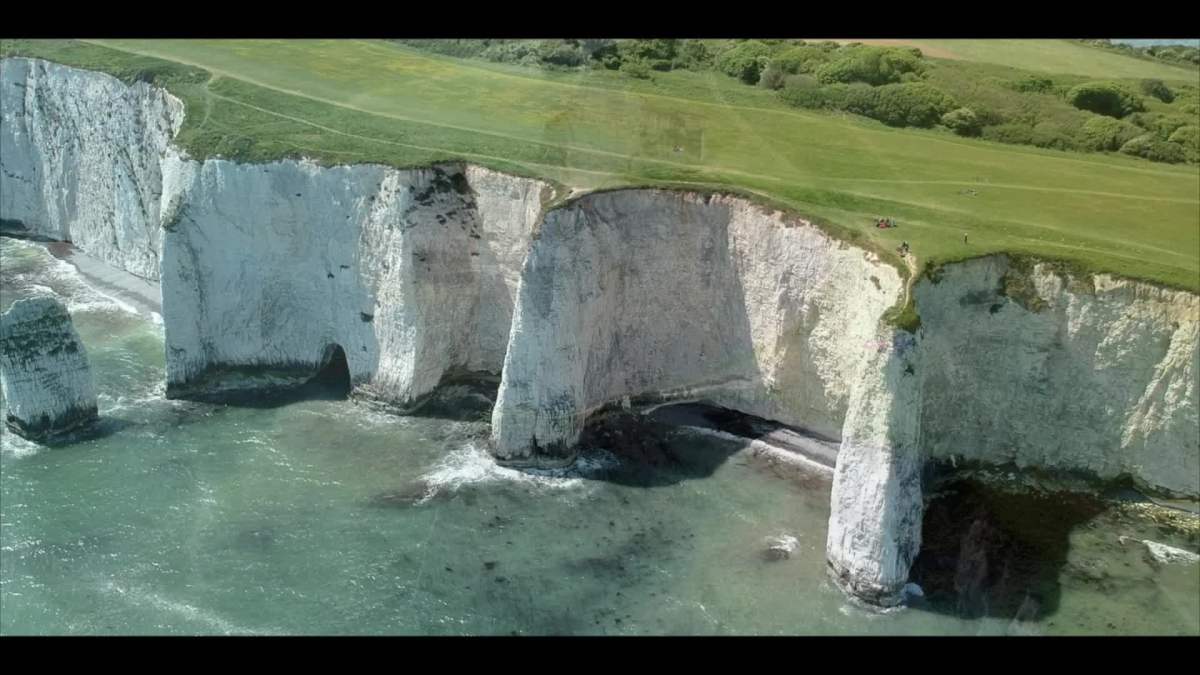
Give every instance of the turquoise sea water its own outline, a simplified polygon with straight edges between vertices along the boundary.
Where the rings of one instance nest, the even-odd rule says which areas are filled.
[[[103,420],[98,436],[67,447],[42,448],[5,432],[0,443],[0,633],[17,634],[917,634],[1200,633],[1200,567],[1154,567],[1139,547],[1116,544],[1120,534],[1185,545],[1152,527],[1097,519],[1074,530],[1056,609],[1036,622],[1014,622],[1010,616],[965,620],[944,609],[924,607],[879,615],[853,606],[826,578],[823,554],[829,496],[827,479],[781,471],[741,450],[737,443],[680,432],[670,442],[691,463],[668,470],[629,468],[605,453],[592,453],[570,472],[523,472],[497,467],[480,447],[484,423],[389,415],[346,401],[308,401],[272,408],[237,407],[163,400],[163,335],[157,320],[93,291],[39,244],[0,238],[0,310],[25,295],[51,291],[67,301],[92,362]],[[789,560],[771,561],[762,556],[766,538],[784,533],[798,537],[800,547]]]

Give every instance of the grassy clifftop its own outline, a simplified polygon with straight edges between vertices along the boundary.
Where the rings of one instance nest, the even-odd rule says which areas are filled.
[[[668,185],[736,191],[813,217],[840,237],[885,253],[907,240],[922,267],[992,253],[1015,253],[1067,261],[1079,266],[1200,292],[1200,171],[1194,166],[1169,166],[1126,157],[1077,154],[964,139],[930,130],[891,129],[871,120],[789,108],[768,91],[745,86],[717,73],[675,72],[656,74],[653,81],[634,80],[609,71],[555,72],[446,58],[377,41],[119,41],[100,44],[69,41],[5,41],[0,54],[32,56],[111,73],[126,80],[151,79],[185,101],[188,116],[177,142],[198,158],[218,155],[251,162],[306,155],[326,163],[378,162],[399,167],[456,159],[587,189],[634,185]],[[897,219],[900,228],[879,231],[872,224],[879,215]]]

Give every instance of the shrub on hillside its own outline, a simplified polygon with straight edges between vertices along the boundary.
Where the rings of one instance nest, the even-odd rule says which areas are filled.
[[[1183,115],[1174,115],[1155,112],[1146,112],[1133,114],[1126,120],[1156,135],[1163,140],[1168,139],[1173,132],[1182,127],[1194,123],[1194,119]]]
[[[576,67],[584,63],[586,56],[578,44],[573,41],[561,40],[545,40],[538,50],[538,57],[544,64],[570,68]]]
[[[577,41],[580,47],[588,58],[595,58],[597,54],[600,54],[610,50],[615,50],[616,46],[616,41],[612,39],[582,39]]]
[[[748,84],[754,84],[758,82],[761,73],[771,56],[772,49],[769,45],[757,40],[748,40],[736,44],[722,52],[716,57],[715,64],[719,71],[737,78]]]
[[[1184,149],[1185,158],[1190,162],[1195,162],[1200,161],[1200,127],[1196,126],[1183,126],[1172,133],[1168,140],[1172,143],[1180,145]]]
[[[680,40],[676,47],[674,67],[679,68],[699,71],[712,67],[714,56],[706,46],[700,40]]]
[[[872,111],[861,113],[892,126],[931,127],[937,124],[943,115],[956,107],[954,100],[938,89],[925,83],[902,83],[876,87]]]
[[[780,69],[772,62],[768,64],[761,74],[758,82],[758,86],[773,90],[777,90],[783,87],[785,79],[788,75],[784,71]]]
[[[861,46],[848,46],[835,53],[830,61],[817,68],[816,75],[822,83],[844,83],[861,82],[876,86],[899,82],[905,73],[920,74],[925,69],[918,51],[907,49],[863,45]]]
[[[986,126],[981,130],[981,135],[984,139],[1002,143],[1026,145],[1033,145],[1033,126],[1014,122],[1007,122],[998,125]]]
[[[540,63],[540,58],[537,52],[538,46],[534,41],[522,40],[514,40],[510,41],[497,41],[492,43],[482,52],[481,56],[489,61],[508,63],[515,63],[529,65],[536,65]]]
[[[982,126],[978,117],[972,109],[965,107],[961,107],[944,114],[941,119],[942,124],[953,131],[957,134],[963,136],[975,136],[979,134]]]
[[[813,73],[817,68],[826,63],[832,58],[833,52],[818,45],[803,45],[789,48],[778,53],[771,60],[769,65],[777,68],[787,74]]]
[[[1085,149],[1095,151],[1115,151],[1130,140],[1144,132],[1136,126],[1121,120],[1103,116],[1092,116],[1081,127],[1081,143]]]
[[[651,76],[651,71],[648,65],[640,61],[632,60],[622,62],[620,66],[619,71],[624,74],[639,79],[649,79]]]
[[[1169,62],[1195,65],[1200,64],[1200,48],[1186,45],[1155,45],[1144,48],[1145,53],[1158,59]]]
[[[1016,91],[1027,93],[1053,93],[1055,87],[1053,81],[1048,78],[1035,76],[1031,76],[1023,79],[1010,82],[1008,86]]]
[[[824,89],[814,77],[807,75],[791,75],[785,77],[783,86],[779,94],[780,98],[790,105],[803,108],[819,108],[826,107],[828,100]]]
[[[1200,127],[1192,125],[1187,126],[1182,126],[1172,133],[1168,140],[1172,142],[1194,147],[1195,149],[1200,150]]]
[[[899,83],[875,87],[859,82],[848,84],[841,83],[822,85],[811,76],[803,75],[786,76],[780,98],[791,105],[806,108],[823,108],[841,110],[872,118],[891,126],[932,127],[939,122],[944,114],[957,107],[953,99],[934,87],[924,83]]]
[[[1144,110],[1144,106],[1140,97],[1119,84],[1112,82],[1087,82],[1071,88],[1067,94],[1067,101],[1077,108],[1116,118],[1122,118],[1132,113]]]
[[[509,42],[504,40],[456,39],[410,39],[396,41],[422,50],[460,58],[470,58],[479,56],[494,43]]]
[[[1030,143],[1037,147],[1061,150],[1079,150],[1079,143],[1074,137],[1072,128],[1057,122],[1043,121],[1035,125],[1032,130]]]
[[[642,62],[647,66],[655,70],[669,70],[676,55],[676,39],[631,39],[620,42],[617,48],[622,64],[632,61]]]
[[[1186,161],[1186,153],[1182,145],[1161,140],[1157,138],[1152,134],[1144,134],[1128,141],[1120,149],[1120,153],[1141,157],[1155,161],[1171,163],[1178,163]]]
[[[840,84],[825,85],[821,87],[825,100],[825,107],[850,112],[877,119],[878,92],[876,88],[864,83]]]
[[[1171,103],[1175,97],[1171,89],[1163,82],[1157,79],[1142,79],[1139,84],[1142,93],[1155,98],[1165,103]]]

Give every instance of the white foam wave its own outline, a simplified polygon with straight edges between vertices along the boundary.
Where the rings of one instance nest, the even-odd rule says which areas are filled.
[[[21,458],[31,456],[38,453],[43,447],[20,436],[14,432],[0,425],[0,453],[6,454],[16,458]],[[3,409],[0,409],[0,417],[4,414]]]
[[[136,386],[140,391],[126,395],[120,393],[112,394],[104,391],[98,392],[97,399],[100,410],[105,415],[124,410],[140,410],[149,405],[160,406],[164,405],[173,407],[182,406],[185,402],[166,399],[164,396],[166,387],[165,380],[160,378],[148,383],[148,387]]]
[[[68,310],[73,314],[82,313],[102,313],[123,312],[137,315],[137,309],[129,305],[107,297],[81,297],[75,295],[67,300],[66,305]]]
[[[412,426],[416,423],[413,418],[401,415],[385,409],[379,409],[368,404],[358,403],[353,403],[352,411],[356,425],[362,426],[393,427],[402,428]],[[325,416],[335,415],[341,417],[347,412],[341,407],[319,412],[315,411],[300,411],[306,414]]]
[[[424,503],[443,491],[453,492],[467,485],[504,481],[522,484],[534,489],[551,490],[569,490],[583,487],[588,479],[605,470],[616,466],[620,461],[609,453],[595,453],[579,457],[571,467],[556,469],[515,469],[499,465],[488,451],[472,443],[468,443],[447,455],[434,469],[421,477],[429,490],[417,503]]]
[[[29,283],[27,288],[57,295],[63,300],[70,312],[111,312],[118,311],[136,315],[140,314],[136,307],[118,298],[104,292],[87,283],[86,279],[75,266],[64,260],[56,258],[43,251],[46,262],[45,268],[29,275],[36,278],[62,282],[64,293],[59,293],[44,284]]]

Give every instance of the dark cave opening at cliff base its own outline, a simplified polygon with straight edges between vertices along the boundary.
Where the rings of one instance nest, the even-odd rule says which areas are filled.
[[[735,455],[748,449],[752,441],[760,441],[782,452],[778,453],[746,452],[743,460],[792,484],[802,490],[828,490],[829,475],[812,467],[813,463],[827,466],[832,471],[837,451],[836,443],[807,431],[700,400],[672,402],[641,409],[635,405],[633,410],[610,408],[589,418],[578,441],[580,449],[598,449],[611,452],[622,460],[621,469],[610,472],[605,479],[615,483],[647,487],[708,478]],[[805,458],[807,462],[787,461],[789,453]],[[678,442],[679,433],[689,434],[690,442]]]
[[[313,395],[309,398],[344,400],[348,397],[351,390],[351,377],[345,351],[339,344],[331,344],[326,347],[323,354],[320,369],[303,387]]]
[[[287,387],[265,388],[260,387],[224,389],[217,393],[193,392],[186,398],[243,408],[275,408],[307,400],[344,401],[348,399],[352,388],[352,382],[345,350],[335,343],[325,346],[316,372],[305,380],[296,379],[297,383]],[[295,373],[289,373],[289,377],[295,377]]]

